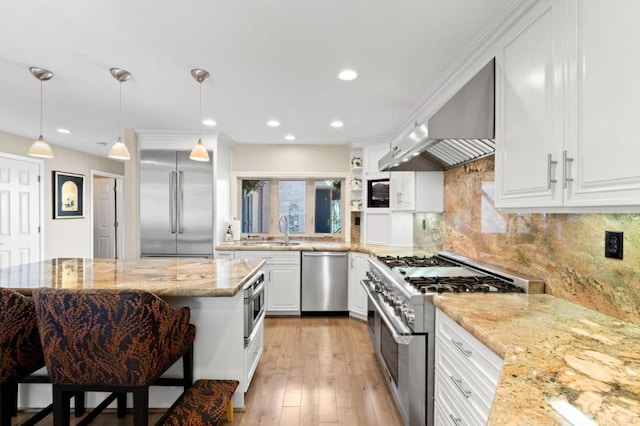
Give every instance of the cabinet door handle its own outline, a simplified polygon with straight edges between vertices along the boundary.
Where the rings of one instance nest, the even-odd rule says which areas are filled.
[[[462,353],[465,357],[470,358],[472,354],[472,351],[465,349],[463,344],[462,342],[458,342],[451,338],[450,340],[453,345]]]
[[[453,414],[449,414],[449,416],[453,424],[457,426],[462,424],[462,419],[460,418],[456,418]]]
[[[553,165],[557,165],[558,162],[552,160],[552,155],[550,152],[547,157],[547,190],[551,189],[552,182],[553,183],[557,183],[557,179],[552,179],[552,167]]]
[[[567,152],[565,149],[563,152],[563,187],[565,190],[568,186],[568,182],[572,182],[574,179],[569,177],[569,168],[574,159],[569,157],[568,158]]]
[[[465,390],[462,385],[463,384],[462,380],[458,379],[457,380],[454,376],[450,376],[450,378],[458,389],[462,393],[464,397],[468,399],[471,395],[473,393],[469,390]]]

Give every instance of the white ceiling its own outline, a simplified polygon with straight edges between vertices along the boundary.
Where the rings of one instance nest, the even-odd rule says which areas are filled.
[[[132,78],[123,84],[123,127],[198,132],[198,86],[189,73],[192,68],[206,68],[213,77],[202,85],[203,118],[213,118],[219,125],[202,131],[220,130],[236,142],[259,143],[285,143],[284,134],[295,134],[297,143],[347,143],[351,140],[389,135],[412,113],[421,99],[512,0],[146,0],[1,0],[0,5],[0,131],[36,139],[39,134],[39,82],[27,71],[30,66],[46,68],[56,75],[44,85],[44,138],[51,143],[105,156],[109,148],[96,142],[112,143],[118,136],[118,82],[109,74],[110,67],[120,67],[132,72]],[[337,75],[343,68],[354,68],[360,76],[352,82],[339,81]],[[272,129],[265,124],[268,119],[278,119],[282,126]],[[334,118],[345,122],[340,130],[328,126]],[[73,131],[69,136],[55,132],[58,127]]]

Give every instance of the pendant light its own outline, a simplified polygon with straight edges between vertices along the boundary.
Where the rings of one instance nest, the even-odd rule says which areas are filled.
[[[128,80],[132,76],[129,72],[123,69],[117,68],[111,68],[110,73],[115,79],[119,81],[119,126],[118,133],[119,135],[117,140],[109,151],[108,156],[110,158],[122,160],[130,160],[130,154],[126,146],[122,140],[122,83]]]
[[[40,134],[37,140],[33,143],[28,152],[28,155],[33,157],[48,158],[53,158],[54,156],[52,149],[47,142],[43,139],[42,132],[42,107],[43,103],[42,88],[42,82],[50,80],[54,74],[46,69],[35,67],[30,67],[29,69],[31,73],[36,79],[40,80]]]
[[[205,162],[209,161],[209,155],[206,149],[203,144],[201,137],[201,124],[199,124],[199,138],[196,144],[192,150],[189,157],[192,160]],[[200,69],[192,69],[191,72],[192,77],[199,83],[199,123],[203,122],[202,121],[202,83],[208,79],[210,75],[206,70]]]

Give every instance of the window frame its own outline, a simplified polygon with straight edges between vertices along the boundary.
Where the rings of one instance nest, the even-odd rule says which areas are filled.
[[[235,200],[232,204],[232,216],[242,220],[242,180],[268,180],[270,185],[269,212],[269,233],[241,233],[241,237],[249,235],[258,235],[266,237],[275,237],[283,235],[278,229],[277,223],[279,218],[279,181],[292,180],[305,180],[305,233],[290,234],[293,238],[320,237],[329,237],[346,239],[347,226],[349,210],[347,208],[349,201],[347,187],[348,173],[317,173],[305,175],[285,175],[281,174],[275,175],[267,173],[244,173],[233,173],[231,190]],[[308,232],[315,229],[315,182],[323,180],[340,180],[341,186],[340,233],[320,233]]]

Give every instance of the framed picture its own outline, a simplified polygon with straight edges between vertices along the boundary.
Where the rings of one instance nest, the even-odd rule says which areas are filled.
[[[84,175],[63,172],[57,171],[53,171],[53,189],[54,193],[53,202],[53,219],[80,218],[84,218]]]

